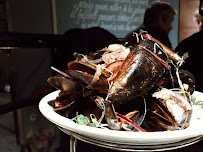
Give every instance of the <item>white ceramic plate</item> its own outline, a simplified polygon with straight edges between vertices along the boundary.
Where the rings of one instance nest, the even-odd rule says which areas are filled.
[[[113,143],[119,143],[133,145],[156,145],[173,143],[178,142],[189,139],[199,136],[203,135],[203,109],[198,106],[193,106],[193,111],[191,123],[189,127],[187,129],[174,131],[169,131],[147,132],[135,132],[117,131],[113,130],[96,128],[82,125],[74,123],[74,122],[67,118],[60,115],[53,111],[52,107],[48,104],[48,102],[55,99],[58,95],[59,91],[56,91],[49,94],[42,99],[39,104],[39,108],[41,112],[48,120],[57,125],[61,127],[69,130],[78,134],[89,137],[95,139],[101,140]],[[195,91],[194,96],[195,96],[197,101],[203,100],[203,93],[202,93]]]

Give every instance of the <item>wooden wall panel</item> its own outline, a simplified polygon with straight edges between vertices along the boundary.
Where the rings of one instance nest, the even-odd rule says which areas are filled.
[[[195,10],[196,12],[199,8],[199,0],[180,0],[180,14],[179,31],[179,42],[180,42],[184,39],[196,32],[198,32],[198,28],[197,24],[194,19]]]

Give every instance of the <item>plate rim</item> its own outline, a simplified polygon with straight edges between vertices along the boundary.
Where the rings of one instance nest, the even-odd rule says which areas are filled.
[[[55,124],[61,127],[77,133],[83,135],[93,138],[97,137],[98,138],[102,140],[107,140],[110,142],[132,144],[136,145],[137,144],[144,145],[159,144],[163,144],[172,143],[191,138],[198,136],[203,134],[203,131],[195,129],[196,130],[190,130],[193,128],[189,127],[188,128],[181,130],[171,131],[167,131],[145,132],[128,132],[124,131],[110,130],[108,129],[104,131],[104,130],[100,128],[96,128],[88,126],[84,126],[76,123],[71,120],[70,119],[60,115],[53,111],[52,107],[48,104],[49,101],[54,100],[60,91],[61,90],[57,90],[55,91],[50,93],[41,99],[40,103],[39,104],[39,109],[43,116],[50,121]],[[167,132],[167,138],[162,134],[166,132]],[[189,134],[189,136],[187,132],[191,132],[189,131],[193,131],[193,133]],[[197,93],[201,93],[203,96],[203,93],[197,91]],[[157,139],[158,137],[159,141],[155,139]],[[200,121],[203,122],[203,120]]]

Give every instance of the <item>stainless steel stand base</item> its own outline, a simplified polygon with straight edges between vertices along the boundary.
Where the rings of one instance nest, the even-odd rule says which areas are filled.
[[[133,151],[131,152],[139,151],[143,151],[147,152],[152,151],[160,151],[171,150],[186,147],[198,142],[203,139],[203,136],[200,136],[189,139],[174,143],[167,144],[153,145],[130,145],[126,143],[112,143],[107,141],[103,141],[85,136],[81,135],[59,127],[59,129],[70,136],[70,152],[76,152],[76,149],[77,139],[88,143],[91,144],[98,146],[115,150],[124,151]]]
[[[76,150],[77,140],[74,136],[70,135],[70,152],[76,152]]]

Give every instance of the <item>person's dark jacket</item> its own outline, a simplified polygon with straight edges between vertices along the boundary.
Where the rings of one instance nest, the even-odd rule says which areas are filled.
[[[187,61],[185,63],[182,67],[182,68],[189,71],[195,76],[196,82],[196,90],[198,91],[202,91],[203,93],[203,74],[202,69],[203,61],[202,54],[203,46],[202,48],[203,42],[203,30],[201,31],[196,33],[185,39],[176,47],[175,52],[179,52],[178,53],[181,57],[184,53],[188,52],[189,54],[189,58],[185,60]]]
[[[147,33],[153,36],[152,37],[158,40],[164,44],[165,45],[169,47],[170,48],[172,48],[172,46],[168,36],[164,31],[159,28],[153,27],[147,27],[143,24],[139,26],[134,32],[135,32],[139,34],[140,33],[140,29],[141,30],[149,32]],[[132,36],[133,32],[129,33],[126,37],[128,39]]]

